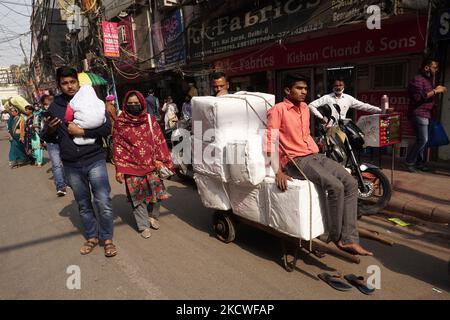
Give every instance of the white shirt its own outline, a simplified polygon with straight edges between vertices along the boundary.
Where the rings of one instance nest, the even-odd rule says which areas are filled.
[[[178,109],[175,103],[165,103],[163,106],[162,111],[165,112],[165,119],[164,117],[165,125],[165,129],[168,130],[170,129],[169,120],[174,117],[178,113]]]
[[[363,111],[371,113],[381,113],[381,108],[362,102],[347,94],[343,94],[339,97],[336,96],[334,92],[329,94],[325,95],[318,99],[313,101],[308,105],[312,113],[320,119],[324,118],[317,109],[320,105],[328,104],[332,110],[332,115],[337,121],[339,118],[339,114],[332,104],[338,104],[341,110],[341,118],[345,118],[349,108],[354,108]]]

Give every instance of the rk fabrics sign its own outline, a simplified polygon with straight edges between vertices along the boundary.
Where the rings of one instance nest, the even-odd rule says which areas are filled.
[[[367,8],[372,5],[376,5],[380,8],[382,17],[391,14],[393,10],[392,1],[372,0],[282,0],[276,1],[260,0],[259,7],[255,9],[253,1],[250,6],[245,6],[234,14],[212,19],[189,27],[187,31],[190,58],[194,59],[236,50],[272,41],[341,25],[347,23],[366,20],[367,16]]]

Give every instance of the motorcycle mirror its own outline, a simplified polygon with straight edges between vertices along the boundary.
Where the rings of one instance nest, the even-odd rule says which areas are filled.
[[[333,104],[334,107],[337,111],[339,115],[339,120],[341,117],[341,109],[339,105],[337,104]]]
[[[335,117],[331,116],[330,119],[331,121],[332,119],[333,123],[336,123],[336,121]]]
[[[333,104],[334,107],[338,112],[340,115],[341,110],[339,105],[337,104]]]
[[[330,119],[332,112],[331,107],[327,104],[326,104],[319,106],[317,109],[322,116],[328,118],[326,119]]]

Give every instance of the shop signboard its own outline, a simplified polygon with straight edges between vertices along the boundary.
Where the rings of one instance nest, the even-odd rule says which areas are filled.
[[[158,22],[152,25],[152,36],[156,66],[156,71],[159,72],[169,70],[184,64],[186,59],[185,43],[183,31],[184,31],[182,14],[181,10],[176,10],[173,14]]]
[[[343,1],[333,0],[285,0],[273,1],[263,0],[257,2],[260,4],[256,9],[253,2],[243,6],[239,11],[228,15],[215,18],[190,26],[187,30],[187,35],[190,59],[196,59],[237,50],[265,43],[275,42],[292,36],[296,36],[311,32],[339,26],[345,24],[366,21],[375,12],[367,9],[373,5],[377,6],[377,13],[381,19],[394,13],[394,1],[384,0],[347,0]]]
[[[120,56],[120,52],[118,32],[118,24],[113,22],[103,21],[102,24],[103,38],[104,56],[110,58],[116,58]]]
[[[450,39],[450,8],[447,8],[439,13],[435,21],[434,21],[437,26],[437,28],[435,28],[436,32],[435,36],[437,40],[446,40]]]
[[[424,52],[425,44],[426,16],[413,19],[403,20],[401,22],[386,24],[379,30],[372,30],[362,29],[319,38],[312,39],[282,46],[275,45],[222,59],[215,62],[215,68],[225,72],[229,75],[248,74],[270,70],[289,69],[320,64],[333,63],[340,61],[351,61],[357,59]]]

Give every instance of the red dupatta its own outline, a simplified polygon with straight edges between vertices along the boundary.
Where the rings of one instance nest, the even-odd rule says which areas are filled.
[[[123,103],[123,111],[117,118],[114,124],[113,137],[113,155],[116,168],[116,172],[126,174],[138,176],[144,176],[156,170],[155,165],[155,160],[162,162],[168,169],[173,167],[171,155],[161,129],[154,116],[151,116],[152,132],[150,129],[147,112],[147,105],[144,96],[138,91],[129,91],[125,96]],[[129,96],[133,94],[136,95],[142,107],[142,113],[138,116],[133,116],[126,111],[126,106]]]

